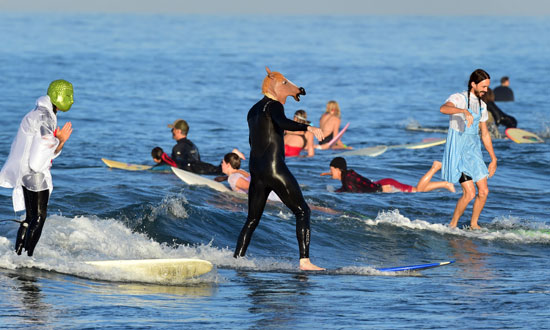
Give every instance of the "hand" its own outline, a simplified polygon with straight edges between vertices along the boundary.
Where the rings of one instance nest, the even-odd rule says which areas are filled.
[[[473,124],[474,118],[473,120],[473,116],[469,111],[465,110],[464,114],[467,121],[467,127],[469,127]]]
[[[64,144],[69,138],[72,133],[72,124],[71,122],[67,122],[63,127],[64,128],[59,129],[59,127],[58,127],[56,135],[57,138],[60,142],[60,144]]]
[[[316,138],[320,141],[321,141],[324,139],[324,135],[321,129],[313,126],[308,126],[307,131],[312,132]]]
[[[496,160],[492,160],[488,167],[489,177],[491,177],[495,174],[497,167],[497,162]]]

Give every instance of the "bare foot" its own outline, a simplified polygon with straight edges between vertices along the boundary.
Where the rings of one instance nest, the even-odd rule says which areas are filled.
[[[432,169],[435,169],[436,172],[440,170],[442,167],[442,163],[439,161],[434,161],[432,165]]]
[[[478,230],[482,228],[477,224],[471,224],[470,227],[471,230]]]
[[[450,182],[447,182],[445,186],[445,188],[451,192],[455,193],[456,192],[454,184]]]
[[[325,270],[325,268],[322,268],[312,264],[309,258],[303,258],[301,259],[300,260],[300,270],[309,270],[307,271],[316,270]]]

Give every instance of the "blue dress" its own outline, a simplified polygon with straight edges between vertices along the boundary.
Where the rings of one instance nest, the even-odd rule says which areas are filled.
[[[479,134],[479,124],[481,117],[481,110],[477,114],[468,108],[468,112],[472,114],[474,118],[474,122],[470,127],[464,126],[464,131],[461,132],[449,127],[442,164],[442,176],[443,180],[453,183],[458,183],[460,178],[463,173],[469,176],[476,182],[488,176],[488,170],[483,158],[481,151],[481,144]]]

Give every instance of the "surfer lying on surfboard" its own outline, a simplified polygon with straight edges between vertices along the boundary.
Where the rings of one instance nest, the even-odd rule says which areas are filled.
[[[372,181],[364,177],[357,173],[352,169],[348,169],[346,161],[343,157],[335,157],[330,164],[330,172],[320,174],[323,175],[331,175],[331,178],[342,181],[342,187],[336,190],[336,192],[370,193],[381,192],[387,193],[396,192],[405,192],[409,193],[416,192],[426,192],[442,188],[455,192],[454,184],[443,181],[431,182],[433,175],[441,169],[442,164],[438,161],[434,161],[431,167],[418,182],[415,187],[401,183],[394,179],[388,178],[376,181]]]

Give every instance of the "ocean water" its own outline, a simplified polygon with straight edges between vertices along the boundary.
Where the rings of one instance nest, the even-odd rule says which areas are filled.
[[[12,140],[22,119],[53,79],[64,78],[75,84],[75,104],[69,112],[58,115],[59,124],[71,121],[75,130],[53,167],[54,188],[44,232],[32,259],[12,252],[18,224],[0,222],[0,327],[12,329],[181,329],[388,328],[474,328],[485,329],[550,328],[550,274],[548,260],[550,245],[550,122],[548,94],[550,71],[549,17],[423,17],[225,16],[0,14],[1,107],[0,164],[7,158]],[[438,110],[450,94],[464,90],[470,73],[479,66],[491,73],[494,88],[502,75],[510,75],[517,102],[498,105],[517,119],[520,127],[536,133],[548,141],[542,144],[516,144],[508,140],[492,141],[499,161],[496,175],[489,180],[490,195],[480,220],[483,230],[449,229],[447,225],[460,194],[441,191],[412,194],[334,194],[340,183],[318,174],[327,170],[335,151],[320,152],[312,159],[287,159],[309,204],[332,209],[335,213],[312,211],[311,261],[332,270],[323,274],[299,272],[294,216],[282,204],[268,204],[245,259],[236,260],[231,256],[247,212],[246,200],[198,186],[188,186],[171,174],[110,170],[100,161],[101,157],[135,163],[151,164],[150,149],[159,145],[169,152],[174,143],[166,125],[181,117],[190,122],[190,139],[199,147],[203,160],[217,164],[233,147],[249,153],[246,113],[259,98],[266,64],[308,91],[299,104],[290,98],[285,106],[288,117],[301,107],[316,124],[328,100],[337,100],[342,108],[342,123],[351,122],[343,142],[356,148],[411,143],[444,135],[406,131],[406,125],[446,126],[448,118]],[[209,259],[216,268],[204,277],[177,283],[147,283],[112,272],[101,272],[83,263],[93,259],[188,258]],[[388,177],[413,185],[443,153],[443,145],[420,150],[392,149],[377,157],[348,157],[348,165],[373,180]],[[414,274],[380,274],[376,268],[456,259],[455,264]],[[0,189],[0,219],[14,219],[10,189]],[[471,204],[459,224],[468,225]]]

